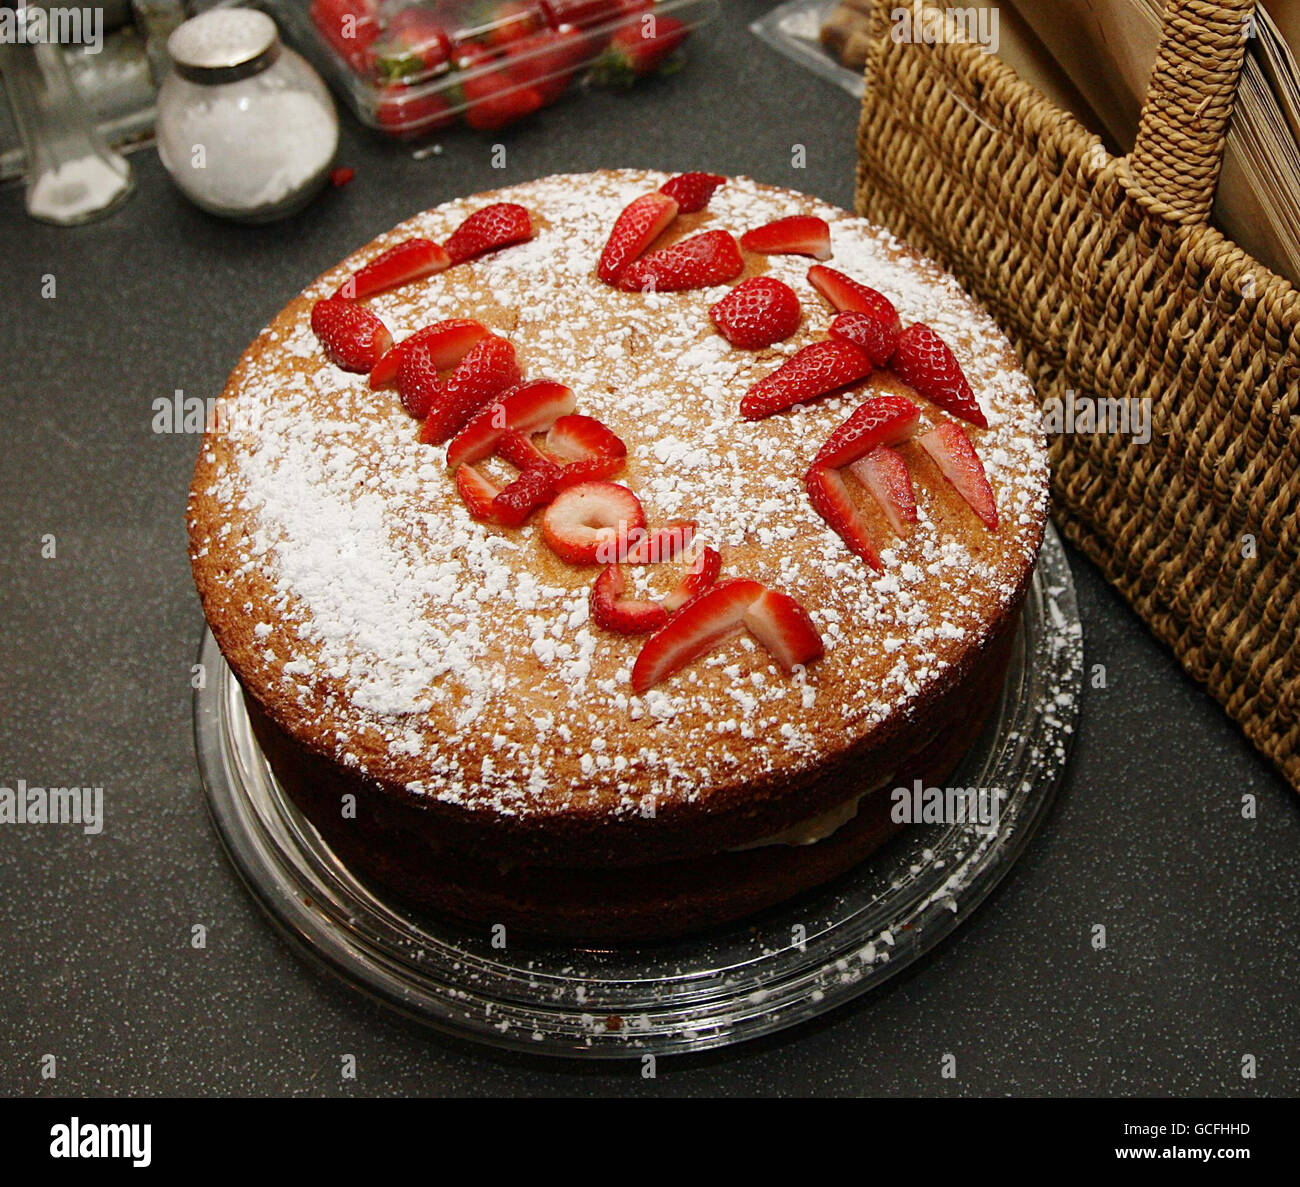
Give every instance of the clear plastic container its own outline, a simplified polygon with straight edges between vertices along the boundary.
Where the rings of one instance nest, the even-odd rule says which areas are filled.
[[[276,9],[295,41],[338,90],[363,122],[396,137],[414,137],[463,124],[487,132],[508,126],[562,99],[579,81],[622,86],[677,66],[692,30],[716,15],[718,0],[312,0],[309,6],[291,2]]]

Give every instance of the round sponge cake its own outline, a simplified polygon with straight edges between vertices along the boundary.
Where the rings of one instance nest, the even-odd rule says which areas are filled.
[[[812,508],[801,480],[817,449],[868,393],[895,389],[920,405],[924,428],[950,418],[884,370],[841,394],[751,423],[737,409],[746,390],[800,348],[823,337],[833,312],[807,280],[808,258],[745,253],[746,272],[784,279],[802,301],[802,326],[788,340],[755,352],[731,347],[708,317],[728,286],[673,292],[623,292],[600,283],[595,265],[619,211],[671,175],[625,169],[549,177],[448,203],[406,221],[327,272],[284,309],[250,347],[230,378],[199,456],[188,510],[193,570],[209,625],[248,697],[287,786],[294,753],[315,772],[302,799],[321,818],[351,789],[376,825],[363,847],[386,870],[413,835],[443,854],[506,871],[654,868],[747,848],[848,804],[975,720],[995,696],[999,666],[1037,555],[1047,510],[1047,461],[1034,394],[1003,334],[951,277],[872,224],[793,191],[730,178],[700,213],[679,216],[655,247],[701,230],[744,231],[792,214],[817,214],[831,225],[834,267],[886,294],[907,322],[926,321],[953,347],[989,423],[969,430],[998,504],[999,528],[986,529],[915,441],[901,446],[916,488],[919,522],[900,540],[879,520],[883,573],[858,560]],[[566,565],[545,546],[536,522],[512,530],[472,520],[437,448],[423,445],[396,396],[330,364],[310,328],[310,307],[382,250],[415,234],[441,242],[469,213],[493,201],[518,202],[531,212],[533,239],[367,300],[397,340],[437,320],[474,317],[513,343],[525,376],[557,378],[574,389],[578,411],[600,419],[629,446],[622,482],[638,494],[651,524],[690,518],[722,556],[723,577],[750,577],[793,596],[807,609],[825,641],[825,656],[792,677],[745,633],[638,697],[629,676],[643,639],[603,631],[589,616],[594,567]],[[663,597],[678,581],[680,563],[627,568],[636,597]]]

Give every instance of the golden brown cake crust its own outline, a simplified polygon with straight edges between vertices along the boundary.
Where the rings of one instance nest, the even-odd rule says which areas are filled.
[[[236,676],[277,725],[307,749],[341,764],[367,785],[507,846],[572,860],[593,837],[627,833],[622,856],[700,852],[710,818],[730,821],[723,840],[739,844],[809,815],[808,789],[843,762],[886,765],[892,739],[903,753],[931,728],[926,715],[971,669],[987,641],[1009,626],[1031,575],[1046,516],[1046,461],[1034,398],[1005,338],[950,277],[871,225],[806,196],[732,178],[703,213],[679,219],[667,238],[718,226],[737,232],[790,213],[817,213],[831,222],[835,256],[828,262],[890,295],[907,321],[928,321],[954,346],[991,424],[970,434],[987,468],[1003,524],[986,532],[917,445],[905,445],[922,516],[909,538],[884,549],[885,574],[874,576],[812,512],[799,480],[817,448],[869,388],[911,391],[879,372],[852,394],[749,424],[736,411],[746,387],[800,347],[824,335],[830,312],[805,279],[808,259],[747,256],[747,268],[787,279],[803,301],[803,326],[789,341],[756,353],[733,349],[714,332],[706,312],[723,289],[657,294],[619,293],[598,283],[593,266],[618,210],[668,174],[608,171],[553,177],[450,203],[410,219],[325,274],[286,307],[245,353],[223,393],[221,425],[204,438],[188,506],[193,568],[207,619]],[[507,531],[470,520],[435,449],[417,444],[415,427],[391,392],[377,392],[326,362],[308,326],[310,304],[383,248],[415,233],[442,240],[466,214],[492,200],[520,201],[534,215],[534,240],[369,301],[398,339],[440,318],[475,316],[513,341],[526,375],[557,377],[574,387],[580,411],[605,420],[630,446],[625,483],[640,495],[651,523],[690,517],[724,554],[724,576],[753,576],[800,599],[824,635],[828,654],[795,681],[751,641],[742,636],[642,698],[633,697],[627,674],[642,640],[604,633],[586,618],[588,590],[597,570],[565,566],[545,548],[535,527]],[[662,594],[678,579],[673,565],[635,571],[638,587]],[[942,417],[919,397],[925,419]]]

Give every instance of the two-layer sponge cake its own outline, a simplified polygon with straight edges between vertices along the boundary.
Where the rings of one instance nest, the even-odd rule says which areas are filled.
[[[591,940],[670,935],[747,914],[842,873],[892,832],[887,788],[949,773],[995,700],[1045,524],[1047,466],[1034,395],[1003,335],[954,280],[880,229],[812,198],[741,178],[671,181],[668,174],[627,170],[550,177],[441,205],[393,229],[311,284],[254,342],[232,374],[198,460],[188,509],[194,574],[210,627],[244,690],[260,740],[278,779],[346,864],[404,897],[464,920]]]

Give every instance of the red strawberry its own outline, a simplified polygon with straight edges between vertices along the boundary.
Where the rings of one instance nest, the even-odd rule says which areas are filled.
[[[715,548],[705,547],[699,553],[681,580],[671,593],[662,600],[662,605],[670,612],[675,611],[714,584],[720,572],[721,558],[720,554]]]
[[[500,492],[499,488],[471,465],[463,465],[456,471],[455,478],[458,491],[465,502],[472,517],[477,520],[495,522],[493,502]]]
[[[668,613],[657,601],[625,599],[626,577],[618,564],[610,564],[601,572],[593,586],[591,594],[591,614],[596,623],[605,629],[625,634],[638,634],[656,631],[662,628],[668,620]]]
[[[947,411],[981,428],[987,428],[987,421],[953,352],[936,332],[923,323],[915,323],[902,332],[890,365],[896,375],[920,394]]]
[[[622,14],[623,9],[620,0],[539,0],[542,11],[549,25],[554,29],[566,24],[583,28],[612,21]]]
[[[759,276],[746,279],[739,284],[709,310],[711,318],[724,337],[735,346],[748,349],[759,349],[788,337],[798,329],[800,318],[800,304],[795,291],[779,279]]]
[[[355,176],[355,170],[350,167],[344,166],[333,169],[329,176],[331,186],[335,188],[342,188],[351,183]]]
[[[445,387],[430,352],[417,344],[402,355],[399,360],[398,383],[399,397],[404,408],[415,418],[422,421],[428,416],[431,407],[445,399]]]
[[[485,23],[468,34],[490,46],[508,47],[527,37],[542,25],[541,14],[537,12],[534,6],[521,0],[505,0],[487,8]]]
[[[756,382],[742,400],[740,410],[745,419],[758,419],[800,403],[807,402],[866,378],[872,371],[871,361],[860,348],[841,340],[829,339],[816,342],[800,350],[773,373]]]
[[[697,528],[695,521],[675,521],[663,527],[631,533],[621,558],[628,563],[637,565],[659,563],[671,560],[689,547]]]
[[[915,433],[919,420],[919,409],[910,401],[893,393],[868,398],[833,432],[814,459],[812,468],[838,469],[855,461],[880,445],[894,445],[909,438]]]
[[[397,381],[402,356],[417,347],[427,351],[429,363],[434,371],[445,370],[455,366],[474,344],[488,332],[480,322],[469,319],[453,319],[420,329],[386,352],[376,363],[369,374],[369,385],[373,390]]]
[[[627,450],[623,441],[598,420],[585,415],[569,415],[558,419],[547,434],[546,445],[549,451],[566,463],[559,482],[562,488],[583,482],[608,478],[616,474],[623,466]]]
[[[598,276],[606,284],[613,285],[617,283],[627,267],[641,255],[676,216],[679,208],[675,199],[660,193],[650,193],[637,198],[621,212],[611,232],[598,264]]]
[[[447,381],[441,397],[432,405],[421,429],[420,440],[426,444],[440,444],[455,435],[483,405],[520,380],[520,373],[514,350],[510,343],[499,336],[488,334],[477,342],[463,358]],[[409,360],[403,359],[403,368]]]
[[[691,236],[641,258],[626,268],[619,279],[618,286],[626,291],[676,291],[718,285],[734,279],[742,273],[744,265],[734,238],[728,231],[714,230]]]
[[[542,531],[545,542],[560,559],[572,564],[615,563],[626,550],[628,538],[645,527],[644,513],[638,498],[627,487],[602,481],[584,483],[564,489],[549,506],[542,520]]]
[[[451,105],[442,93],[419,94],[417,89],[398,84],[382,87],[380,100],[374,110],[375,119],[379,126],[394,136],[404,137],[451,127],[457,120]]]
[[[496,203],[480,209],[463,221],[444,244],[453,264],[459,264],[500,248],[530,239],[533,233],[529,213],[523,206],[512,203]]]
[[[491,455],[503,433],[511,429],[523,435],[546,430],[560,417],[572,412],[576,402],[571,388],[552,380],[539,379],[521,382],[478,410],[450,444],[447,454],[447,465],[453,469],[464,463],[473,463]]]
[[[673,177],[661,187],[659,192],[668,195],[678,202],[679,213],[693,213],[703,210],[707,205],[714,191],[727,180],[724,176],[703,172],[687,172]]]
[[[659,69],[687,37],[689,30],[681,21],[672,17],[658,15],[633,22],[615,31],[604,53],[592,69],[592,80],[602,84],[625,86]]]
[[[886,324],[901,328],[901,323],[896,309],[890,300],[876,290],[824,265],[819,264],[809,267],[808,280],[832,305],[837,311],[866,313],[873,315]]]
[[[846,312],[838,314],[832,321],[829,330],[830,336],[852,342],[864,350],[876,366],[884,366],[891,358],[895,350],[901,330],[897,314],[890,305],[890,316],[877,311],[869,312]]]
[[[447,69],[451,58],[451,40],[434,15],[425,9],[409,7],[389,15],[382,34],[371,47],[375,74],[381,82],[415,82]]]
[[[744,613],[744,624],[781,667],[790,672],[799,666],[813,662],[824,655],[824,646],[821,637],[804,607],[790,596],[775,590],[765,589]]]
[[[378,5],[371,0],[312,0],[310,14],[312,22],[325,38],[358,74],[368,74],[372,64],[371,45],[379,36],[381,29],[377,16]]]
[[[536,32],[511,42],[505,50],[509,72],[517,82],[532,86],[541,97],[544,106],[557,101],[567,89],[576,71],[587,55],[587,40],[576,28],[566,27]]]
[[[415,237],[407,240],[384,252],[345,281],[336,295],[350,299],[362,299],[382,291],[440,272],[450,265],[450,257],[442,247],[427,239]]]
[[[939,427],[919,437],[918,441],[939,467],[943,474],[989,529],[996,530],[999,525],[999,518],[993,493],[980,460],[965,431],[956,422],[945,422]]]
[[[366,374],[392,345],[391,335],[380,319],[367,308],[349,300],[332,297],[319,300],[312,306],[311,325],[327,356],[335,365],[346,371]]]
[[[535,509],[548,503],[556,496],[560,467],[549,461],[544,460],[528,467],[498,494],[493,502],[493,513],[498,522],[506,526],[518,526],[527,520]]]
[[[826,221],[820,217],[795,215],[783,218],[745,233],[740,240],[743,249],[768,254],[802,254],[821,260],[829,259],[832,255],[830,229]]]
[[[489,131],[501,129],[533,113],[543,106],[543,97],[536,88],[516,81],[506,66],[496,61],[491,50],[479,45],[471,44],[460,48],[456,63],[460,71],[459,88],[464,101],[464,117],[466,124],[475,129]]]
[[[838,470],[812,468],[805,477],[805,485],[814,509],[844,541],[852,551],[877,571],[883,571],[883,567],[863,514],[854,502],[843,478]]]
[[[640,696],[676,672],[700,658],[742,628],[745,614],[753,603],[766,591],[757,581],[739,579],[718,584],[695,598],[672,615],[667,624],[647,641],[639,654],[632,671],[632,688]]]
[[[850,465],[851,472],[867,489],[881,507],[895,532],[901,536],[906,533],[907,525],[917,522],[918,517],[914,490],[905,460],[895,449],[882,445]]]
[[[522,471],[544,462],[548,462],[552,460],[534,444],[529,434],[506,430],[501,435],[496,444],[496,454]]]

